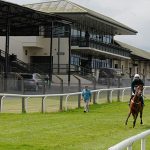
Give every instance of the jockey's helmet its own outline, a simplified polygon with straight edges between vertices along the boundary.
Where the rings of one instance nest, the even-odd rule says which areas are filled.
[[[135,74],[134,76],[134,80],[136,77],[136,79],[141,77],[140,76],[139,74]]]

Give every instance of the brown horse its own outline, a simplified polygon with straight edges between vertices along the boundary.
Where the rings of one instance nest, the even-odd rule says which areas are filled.
[[[140,117],[141,121],[140,124],[143,124],[142,118],[143,108],[142,104],[140,99],[143,91],[143,85],[139,85],[139,87],[138,85],[135,91],[135,95],[131,98],[130,104],[129,108],[130,107],[129,113],[126,120],[125,124],[127,125],[128,120],[131,114],[132,114],[134,120],[133,123],[133,129],[135,127],[137,116],[138,118],[138,114],[140,111]]]

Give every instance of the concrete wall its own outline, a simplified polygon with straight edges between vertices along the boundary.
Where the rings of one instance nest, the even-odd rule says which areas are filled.
[[[31,36],[27,37],[23,37],[19,36],[21,37],[10,37],[10,47],[9,45],[10,52],[8,53],[17,55],[17,58],[27,63],[30,63],[30,56],[49,56],[50,54],[50,39],[48,38],[39,37]],[[59,57],[60,61],[60,64],[68,64],[69,56],[68,42],[68,38],[61,38],[60,41],[60,53]],[[57,64],[58,62],[58,38],[54,38],[53,40],[53,44],[52,53],[54,62],[52,63]],[[0,37],[0,49],[5,50],[5,37]],[[26,54],[27,51],[27,56]]]

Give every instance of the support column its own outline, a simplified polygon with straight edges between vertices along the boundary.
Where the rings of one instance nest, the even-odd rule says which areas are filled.
[[[6,78],[9,70],[9,42],[10,28],[10,22],[8,18],[7,17],[6,26],[6,36],[5,49],[5,65],[4,69],[5,73],[5,76]]]
[[[4,72],[5,72],[4,75],[4,91],[7,91],[7,77],[9,70],[9,66],[10,68],[9,63],[9,40],[10,36],[9,38],[10,32],[10,22],[8,18],[8,17],[7,15],[6,24],[6,34],[5,49],[5,59]]]
[[[68,65],[69,63],[68,68],[68,86],[70,86],[70,74],[71,60],[71,25],[69,25],[69,42],[68,40],[69,48],[69,60]]]
[[[52,55],[53,41],[53,20],[51,23],[51,30],[50,43],[50,55],[49,68],[49,88],[51,85],[52,80],[53,66],[53,62]]]
[[[58,69],[57,67],[58,71],[57,71],[59,75],[60,71],[60,35],[58,33],[58,54],[57,52],[58,60],[58,67],[57,65]]]

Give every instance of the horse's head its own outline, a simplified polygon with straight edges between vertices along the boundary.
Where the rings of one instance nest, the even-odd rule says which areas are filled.
[[[143,85],[138,85],[136,89],[136,92],[134,92],[138,95],[136,96],[140,96],[142,94],[143,90]]]

